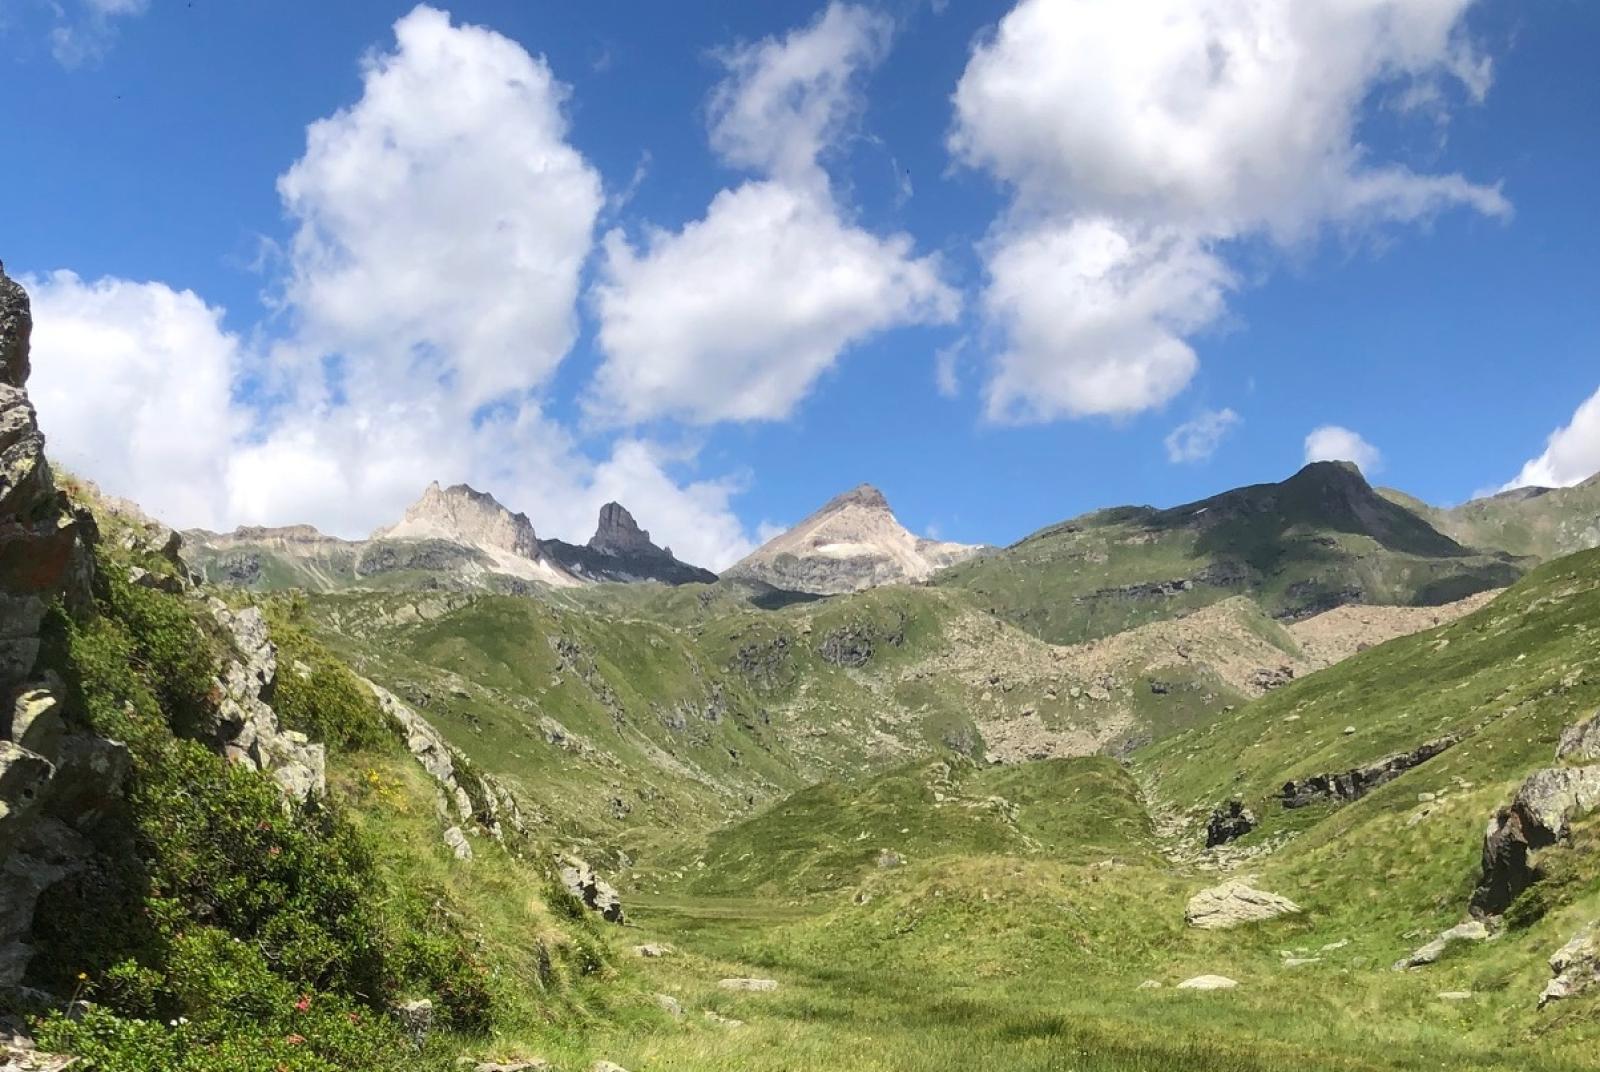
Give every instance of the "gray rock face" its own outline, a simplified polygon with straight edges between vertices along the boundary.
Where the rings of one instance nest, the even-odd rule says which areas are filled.
[[[626,920],[620,897],[615,888],[601,878],[589,864],[575,856],[564,854],[556,857],[557,874],[564,888],[591,910],[599,914],[606,921],[620,924]]]
[[[1238,800],[1231,800],[1213,811],[1207,822],[1206,847],[1211,848],[1230,842],[1244,836],[1256,827],[1258,821],[1255,815]]]
[[[1391,755],[1364,766],[1337,773],[1321,774],[1285,783],[1280,792],[1282,806],[1291,809],[1325,801],[1349,802],[1357,799],[1449,749],[1459,741],[1459,737],[1447,736],[1426,743],[1409,752]]]
[[[600,553],[620,556],[631,555],[660,555],[666,553],[652,543],[648,532],[640,528],[631,514],[618,502],[609,502],[600,509],[596,533],[588,542],[588,547]]]
[[[1188,925],[1202,929],[1224,929],[1255,922],[1265,921],[1301,911],[1299,906],[1287,898],[1253,888],[1241,881],[1234,881],[1200,891],[1191,898],[1186,908],[1185,918]]]
[[[1600,711],[1566,729],[1560,737],[1556,753],[1557,759],[1571,763],[1587,763],[1600,762]]]
[[[1525,780],[1509,805],[1498,810],[1490,820],[1484,838],[1482,856],[1482,876],[1470,902],[1473,911],[1484,916],[1501,913],[1537,878],[1535,854],[1565,838],[1571,821],[1600,808],[1600,765],[1574,768],[1550,768],[1536,771]]]
[[[575,545],[556,540],[543,540],[542,545],[549,559],[571,574],[587,580],[629,583],[652,581],[670,585],[716,582],[716,573],[679,561],[669,548],[657,546],[621,504],[613,502],[602,507],[594,536],[584,546]]]
[[[457,860],[466,861],[473,859],[473,853],[469,839],[460,826],[451,826],[444,831],[443,839],[447,847],[449,847]]]
[[[1479,921],[1467,921],[1444,931],[1437,937],[1400,960],[1393,966],[1396,971],[1408,970],[1432,964],[1438,961],[1450,946],[1458,943],[1486,941],[1491,935],[1485,924]]]
[[[1549,964],[1553,977],[1539,996],[1539,1004],[1541,1008],[1550,1002],[1580,995],[1600,984],[1600,939],[1596,933],[1598,924],[1592,923],[1585,927],[1550,958]]]
[[[234,611],[215,598],[209,604],[212,615],[232,639],[237,656],[226,661],[216,682],[220,699],[208,730],[214,747],[230,762],[240,763],[271,775],[291,798],[302,801],[326,791],[326,756],[324,745],[310,743],[303,734],[283,729],[271,704],[276,681],[276,650],[270,640],[265,620],[257,607]]]

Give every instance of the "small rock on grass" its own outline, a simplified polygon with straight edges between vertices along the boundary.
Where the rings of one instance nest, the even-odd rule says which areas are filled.
[[[703,1010],[704,1019],[711,1024],[729,1029],[743,1027],[744,1021],[724,1016],[712,1010]]]
[[[727,978],[719,981],[719,987],[726,990],[750,992],[766,992],[775,991],[778,987],[776,980],[755,978]]]
[[[1233,979],[1218,975],[1201,975],[1184,981],[1177,985],[1177,989],[1192,990],[1216,990],[1236,988],[1239,984]]]
[[[1467,1001],[1472,999],[1474,995],[1469,991],[1448,991],[1446,992],[1440,992],[1437,996],[1440,1000],[1452,1002]]]
[[[663,1010],[675,1018],[681,1018],[684,1013],[681,1003],[671,995],[665,994],[657,994],[655,999],[658,1006]]]
[[[648,943],[635,946],[633,951],[638,956],[645,958],[661,958],[669,956],[674,952],[673,948],[669,945],[657,943]]]

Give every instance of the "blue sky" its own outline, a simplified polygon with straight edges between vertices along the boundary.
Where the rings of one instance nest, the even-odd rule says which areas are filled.
[[[1373,479],[1446,504],[1511,481],[1576,482],[1600,464],[1600,373],[1600,81],[1592,74],[1600,7],[1561,0],[1382,0],[1370,18],[1339,15],[1340,4],[1153,3],[1140,13],[1092,0],[940,3],[454,4],[0,0],[6,168],[0,171],[0,258],[36,292],[36,400],[56,458],[184,524],[312,522],[351,535],[392,516],[430,480],[470,480],[529,513],[544,534],[584,538],[600,501],[617,496],[683,555],[722,566],[766,532],[862,480],[882,486],[907,526],[949,539],[1003,543],[1083,510],[1125,502],[1173,503],[1293,472],[1312,452],[1357,456]]]

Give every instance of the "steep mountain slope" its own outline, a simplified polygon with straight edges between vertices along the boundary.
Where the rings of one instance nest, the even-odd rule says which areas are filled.
[[[679,561],[669,548],[659,547],[651,541],[649,532],[641,529],[631,514],[619,503],[611,502],[601,508],[596,531],[586,545],[578,546],[555,540],[545,540],[540,544],[546,556],[570,574],[589,580],[627,582],[654,580],[670,585],[695,583],[710,584],[717,580],[716,573]]]
[[[1558,489],[1535,487],[1520,488],[1473,500],[1451,509],[1436,508],[1396,490],[1382,489],[1385,496],[1428,520],[1434,527],[1464,545],[1547,559],[1600,546],[1600,473],[1577,485]]]
[[[369,540],[351,541],[329,537],[306,525],[275,528],[242,527],[224,535],[201,530],[187,531],[183,554],[198,575],[213,582],[262,591],[336,591],[353,588],[386,590],[475,589],[522,594],[607,581],[632,582],[649,580],[672,584],[715,581],[715,574],[678,561],[669,550],[655,547],[624,508],[614,502],[603,508],[595,537],[584,547],[538,538],[526,514],[511,512],[491,496],[462,484],[443,489],[435,481],[395,525],[378,530]]]
[[[1236,489],[1202,501],[1165,510],[1134,506],[1100,511],[1043,530],[997,554],[977,558],[940,573],[937,584],[964,589],[994,613],[1047,640],[1067,643],[1108,635],[1147,622],[1183,614],[1236,594],[1250,595],[1273,617],[1291,621],[1346,604],[1439,605],[1513,582],[1524,570],[1510,555],[1465,549],[1410,511],[1374,492],[1352,465],[1315,462],[1284,482]]]
[[[762,581],[778,589],[825,595],[846,593],[877,585],[924,580],[940,569],[982,553],[983,548],[915,537],[898,522],[879,489],[864,484],[835,498],[794,527],[765,544],[723,573],[723,578]]]

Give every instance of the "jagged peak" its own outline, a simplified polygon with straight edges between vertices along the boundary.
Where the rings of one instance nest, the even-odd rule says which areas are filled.
[[[375,533],[373,539],[442,539],[505,551],[538,561],[542,554],[534,528],[526,514],[511,511],[492,495],[463,483],[442,487],[436,479],[426,487],[421,495],[405,512],[400,522]]]
[[[600,553],[616,555],[635,554],[656,554],[663,553],[651,541],[649,532],[641,528],[628,510],[618,502],[613,501],[605,504],[600,510],[596,530],[586,546]]]
[[[871,483],[862,483],[828,501],[817,513],[831,512],[854,506],[888,512],[892,511],[883,493]]]

